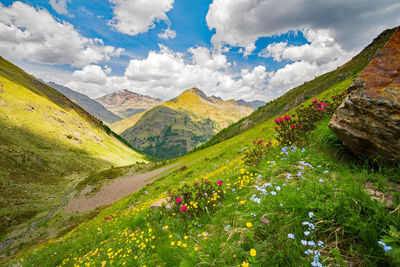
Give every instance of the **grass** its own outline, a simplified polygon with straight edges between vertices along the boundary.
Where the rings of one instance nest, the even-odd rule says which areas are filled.
[[[67,235],[30,250],[16,261],[23,259],[24,266],[37,265],[62,265],[85,264],[110,266],[114,265],[181,266],[206,265],[229,266],[250,262],[264,266],[309,265],[314,257],[303,252],[310,248],[321,253],[319,260],[324,265],[339,265],[390,266],[390,261],[377,242],[391,224],[398,229],[400,225],[399,213],[390,214],[383,204],[370,198],[363,185],[371,177],[389,178],[389,170],[372,171],[355,161],[343,161],[347,152],[338,149],[333,133],[327,131],[327,121],[323,121],[311,135],[302,152],[302,147],[288,150],[288,155],[282,152],[280,147],[275,147],[257,167],[245,167],[239,159],[226,163],[213,173],[204,177],[212,181],[222,180],[225,193],[222,201],[218,202],[214,210],[191,219],[185,219],[164,209],[149,209],[149,205],[157,199],[165,197],[170,189],[179,187],[179,178],[187,176],[183,173],[174,173],[170,177],[158,180],[151,185],[103,210],[93,219],[81,225]],[[300,240],[322,241],[324,246],[315,248],[301,245]],[[266,183],[270,183],[267,196],[256,190],[255,185],[261,186]],[[304,233],[309,228],[301,223],[305,221],[311,222],[315,227],[307,237]],[[260,203],[250,201],[253,194],[262,199]],[[193,177],[183,181],[190,184],[202,177]],[[256,256],[250,256],[250,249],[256,249]],[[314,168],[300,164],[301,160],[309,164]],[[295,240],[288,238],[288,234],[294,234]],[[263,216],[269,223],[261,222]],[[313,212],[313,218],[309,218],[309,212]],[[286,179],[289,172],[293,178]],[[248,227],[248,221],[253,225]]]
[[[43,84],[4,59],[0,58],[0,166],[0,236],[2,240],[18,235],[25,231],[30,223],[47,214],[48,211],[61,203],[61,198],[75,182],[85,178],[90,171],[97,170],[104,170],[114,166],[130,165],[138,161],[148,162],[148,159],[119,141],[117,136],[106,130],[103,124],[71,101],[49,86]]]

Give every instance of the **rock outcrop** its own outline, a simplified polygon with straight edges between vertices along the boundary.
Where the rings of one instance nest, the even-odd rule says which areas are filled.
[[[336,111],[329,124],[329,126],[349,149],[359,156],[374,157],[379,156],[390,161],[400,162],[400,27],[397,29],[383,49],[379,51],[349,89],[349,94]]]

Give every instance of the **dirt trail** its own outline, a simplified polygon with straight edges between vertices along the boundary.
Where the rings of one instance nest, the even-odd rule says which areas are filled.
[[[146,173],[123,177],[117,179],[113,181],[109,184],[103,186],[100,191],[88,197],[80,196],[80,197],[71,199],[65,207],[65,212],[69,213],[86,211],[94,209],[100,206],[106,205],[114,202],[137,191],[143,187],[148,183],[153,181],[159,177],[159,175],[168,170],[173,171],[176,164],[174,165],[166,166],[162,168]]]

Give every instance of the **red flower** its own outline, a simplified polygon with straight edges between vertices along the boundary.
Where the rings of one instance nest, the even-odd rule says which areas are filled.
[[[184,206],[180,206],[182,207],[180,208],[182,212],[186,212],[187,210],[187,206],[186,205],[182,205]]]
[[[277,119],[276,118],[275,123],[279,124],[279,119]]]
[[[278,127],[275,127],[275,130],[278,130]]]
[[[279,118],[279,122],[284,122],[284,118]]]
[[[341,91],[341,95],[344,95],[346,93],[342,92]]]
[[[257,141],[253,140],[253,144],[255,144],[255,142]]]
[[[113,218],[111,217],[108,216],[104,217],[104,220],[109,220]]]
[[[182,202],[182,198],[178,197],[176,199],[176,203],[178,203]]]
[[[286,120],[290,120],[292,118],[290,116],[286,116],[285,114],[284,119]]]
[[[295,127],[292,123],[291,128],[293,131],[295,128]]]
[[[320,101],[317,99],[315,99],[311,102],[314,103],[318,103]]]
[[[263,141],[261,139],[256,143],[261,144]]]

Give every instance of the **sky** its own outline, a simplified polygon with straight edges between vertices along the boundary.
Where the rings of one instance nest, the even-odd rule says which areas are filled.
[[[14,1],[0,0],[0,55],[36,77],[48,81],[52,81],[94,98],[119,90],[125,89],[166,100],[176,96],[186,89],[196,87],[202,90],[208,95],[213,95],[226,99],[237,99],[269,101],[297,86],[345,63],[359,52],[384,30],[400,25],[400,1],[396,0],[172,0],[99,0],[93,1],[63,0]]]

